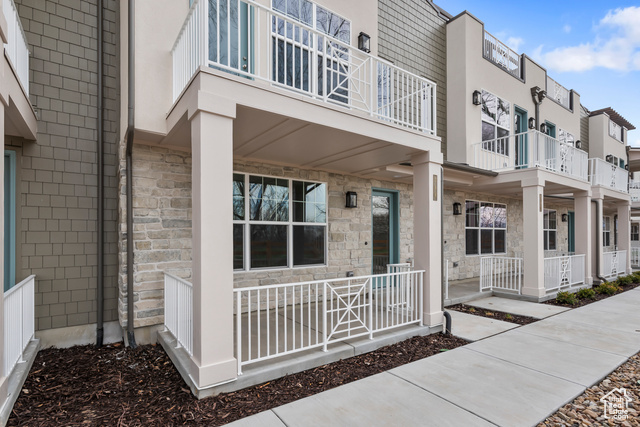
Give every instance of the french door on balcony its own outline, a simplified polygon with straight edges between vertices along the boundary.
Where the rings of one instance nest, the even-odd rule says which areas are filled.
[[[526,134],[527,130],[527,112],[517,107],[516,106],[514,117],[515,144],[516,166],[517,169],[527,168],[528,164],[528,135]]]
[[[250,74],[254,73],[253,56],[254,50],[253,46],[254,10],[250,9],[247,3],[237,0],[209,0],[209,60],[222,66],[224,70],[229,71],[229,68]]]

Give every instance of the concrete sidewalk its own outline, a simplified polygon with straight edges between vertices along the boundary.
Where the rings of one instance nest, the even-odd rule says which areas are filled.
[[[441,426],[475,426],[496,425],[508,427],[535,425],[604,377],[640,350],[640,288],[576,309],[446,352],[270,410],[231,424],[235,426],[370,426],[374,425]]]

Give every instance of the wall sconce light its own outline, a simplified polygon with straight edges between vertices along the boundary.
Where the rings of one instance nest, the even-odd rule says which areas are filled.
[[[360,33],[358,37],[358,49],[368,53],[370,52],[370,36],[364,32],[360,32]]]
[[[576,140],[575,145],[575,146],[577,149],[581,149],[582,144],[580,140]]]
[[[566,214],[562,214],[561,217],[562,222],[567,222],[568,220],[568,214],[564,213]]]
[[[481,105],[481,92],[477,90],[476,89],[473,93],[472,98],[473,105],[477,105],[475,106]]]
[[[605,159],[607,162],[612,163],[613,161],[613,156],[610,154],[608,154]]]
[[[456,202],[454,203],[453,204],[453,215],[460,215],[462,214],[461,203],[457,202]]]
[[[536,119],[534,117],[530,117],[528,121],[528,128],[531,129],[535,129],[536,127]]]
[[[628,171],[629,169],[629,165],[627,163],[624,168],[626,168],[624,169]]]
[[[547,132],[547,125],[545,123],[541,123],[543,124],[540,124],[540,128],[539,131],[544,134],[548,133]]]
[[[357,194],[356,192],[348,191],[346,194],[346,208],[356,208],[357,206]]]

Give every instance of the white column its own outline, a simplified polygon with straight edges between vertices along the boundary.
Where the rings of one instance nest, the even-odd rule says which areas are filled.
[[[0,289],[0,376],[0,409],[7,398],[7,391],[8,383],[7,379],[8,373],[4,373],[4,350],[5,346],[4,341],[4,285],[3,281],[4,275],[4,191],[4,153],[3,159],[0,163],[0,177],[2,177],[2,185],[0,185],[0,234],[2,237],[0,247],[0,278],[2,278]],[[0,134],[3,138],[3,153],[4,151],[4,124],[5,106],[3,102],[0,102]]]
[[[588,192],[574,194],[574,207],[575,217],[574,226],[575,248],[575,254],[585,254],[585,284],[593,284],[592,267],[592,220],[591,197]]]
[[[192,194],[193,246],[192,250],[193,286],[193,350],[191,375],[199,388],[208,387],[233,380],[237,377],[237,363],[234,356],[233,333],[233,261],[232,250],[233,244],[232,225],[233,121],[235,114],[235,104],[220,105],[216,114],[198,109],[190,113],[192,154]]]
[[[631,267],[631,259],[630,228],[630,201],[619,202],[617,206],[618,224],[618,234],[617,239],[619,251],[625,250],[627,254],[626,256],[625,273],[628,274],[632,272]]]
[[[601,276],[603,263],[603,199],[601,195],[594,195],[594,199],[597,203],[595,204],[594,211],[595,233],[596,233],[594,241],[594,252],[592,257],[593,263],[592,269],[594,278]],[[598,265],[600,270],[598,272]]]
[[[522,294],[538,298],[544,297],[546,293],[544,285],[544,261],[543,228],[544,190],[544,182],[537,179],[533,179],[522,183],[523,191],[523,241],[524,285],[522,290]]]
[[[414,251],[415,269],[420,270],[425,270],[424,280],[423,307],[423,321],[426,326],[435,326],[443,323],[442,300],[442,281],[441,272],[442,263],[441,244],[442,240],[441,217],[441,167],[442,153],[427,152],[412,157],[413,172],[414,224]]]

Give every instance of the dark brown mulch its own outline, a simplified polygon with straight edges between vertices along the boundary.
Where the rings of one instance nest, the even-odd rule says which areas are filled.
[[[530,324],[539,320],[535,318],[526,316],[518,315],[475,307],[463,304],[455,304],[446,308],[453,310],[484,317],[522,325]]]
[[[412,338],[368,353],[281,378],[264,384],[198,401],[189,391],[168,357],[160,346],[151,345],[141,346],[134,350],[116,344],[97,349],[92,346],[79,346],[68,349],[47,349],[39,352],[7,425],[52,426],[88,424],[93,425],[153,425],[161,426],[183,424],[221,425],[417,360],[467,344],[463,339],[435,334],[430,336]]]
[[[620,285],[623,290],[612,295],[601,294],[597,294],[591,299],[579,299],[575,305],[565,304],[559,303],[554,299],[544,302],[544,304],[560,306],[565,307],[575,308],[587,305],[619,294],[633,289],[640,286],[640,283],[633,283],[635,284]]]

